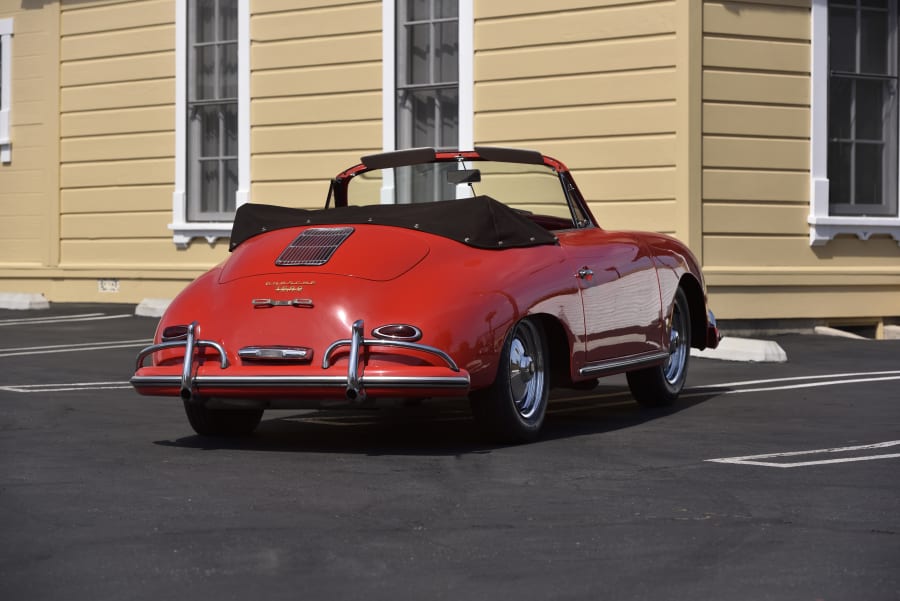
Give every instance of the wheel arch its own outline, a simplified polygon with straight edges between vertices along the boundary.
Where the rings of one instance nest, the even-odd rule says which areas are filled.
[[[547,360],[549,364],[550,382],[551,388],[572,384],[571,370],[572,348],[570,338],[562,322],[554,316],[546,313],[540,313],[526,316],[540,323],[546,340],[547,348]]]
[[[688,302],[690,315],[691,331],[691,346],[701,349],[705,348],[707,323],[706,304],[705,294],[700,284],[692,274],[686,272],[679,281],[679,286],[684,292]]]

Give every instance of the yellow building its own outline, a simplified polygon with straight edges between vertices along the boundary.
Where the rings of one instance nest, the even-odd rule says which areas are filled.
[[[741,1],[501,0],[0,0],[0,293],[40,294],[52,302],[138,302],[146,298],[171,298],[191,279],[225,257],[233,208],[249,201],[318,208],[324,203],[328,178],[366,153],[418,145],[469,147],[475,144],[530,147],[568,163],[603,226],[670,232],[691,244],[708,276],[712,306],[721,320],[804,319],[878,322],[900,316],[900,214],[898,210],[898,0],[745,0]]]

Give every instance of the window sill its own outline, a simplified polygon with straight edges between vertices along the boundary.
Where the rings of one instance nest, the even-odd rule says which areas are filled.
[[[190,223],[183,222],[170,224],[169,229],[173,231],[173,241],[178,249],[186,249],[194,238],[204,238],[210,245],[214,244],[216,240],[223,238],[229,238],[232,230],[232,223]]]
[[[810,246],[822,246],[838,235],[845,234],[855,235],[861,240],[868,240],[873,236],[888,235],[900,245],[900,218],[894,217],[857,217],[811,216],[808,221],[810,225]]]

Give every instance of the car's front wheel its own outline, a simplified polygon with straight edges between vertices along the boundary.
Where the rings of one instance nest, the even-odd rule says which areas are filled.
[[[263,413],[263,409],[210,409],[196,402],[190,401],[184,401],[184,409],[190,424],[196,433],[202,436],[214,436],[218,437],[237,436],[245,436],[251,434],[260,423]]]
[[[677,399],[684,386],[687,375],[691,344],[691,330],[689,306],[685,293],[679,288],[676,293],[671,312],[669,335],[669,358],[665,363],[649,368],[633,371],[626,374],[630,390],[637,402],[647,407],[658,407],[670,405]]]
[[[526,318],[518,322],[509,333],[502,350],[496,376],[492,385],[471,395],[471,405],[476,420],[495,438],[503,442],[516,443],[527,442],[537,438],[543,423],[549,396],[549,372],[547,362],[547,345],[543,329],[538,321]]]

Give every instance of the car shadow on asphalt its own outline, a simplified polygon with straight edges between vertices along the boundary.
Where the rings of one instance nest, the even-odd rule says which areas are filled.
[[[419,406],[362,410],[268,411],[252,436],[227,438],[188,436],[173,440],[155,441],[157,445],[209,451],[224,450],[241,450],[263,452],[329,453],[379,455],[441,456],[483,453],[516,446],[494,442],[480,430],[473,419],[467,401],[424,403]],[[695,393],[669,407],[647,408],[637,404],[626,389],[618,387],[600,387],[588,392],[564,391],[555,394],[549,406],[541,437],[531,445],[569,438],[595,435],[635,427],[691,409],[721,394],[723,390]]]

